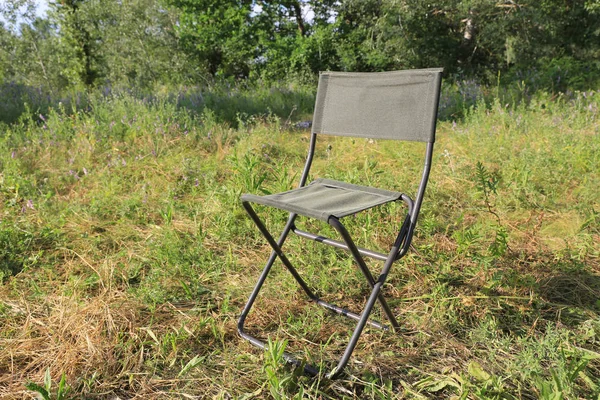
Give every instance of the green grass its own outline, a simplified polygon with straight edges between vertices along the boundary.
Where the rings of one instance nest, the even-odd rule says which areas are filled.
[[[268,255],[268,247],[239,204],[241,192],[266,193],[289,189],[297,183],[308,145],[308,131],[292,127],[285,115],[306,113],[305,95],[276,93],[275,113],[255,111],[268,100],[261,91],[255,103],[250,95],[193,111],[166,98],[150,101],[127,95],[91,98],[89,108],[69,113],[57,109],[4,126],[0,144],[0,396],[17,399],[37,392],[53,398],[150,398],[407,398],[558,399],[598,398],[600,392],[600,128],[598,92],[559,97],[537,94],[528,104],[508,105],[493,101],[460,111],[464,117],[453,122],[451,112],[439,126],[433,168],[412,251],[392,272],[384,290],[404,329],[397,335],[366,329],[342,380],[309,379],[281,364],[283,348],[327,368],[339,356],[353,325],[307,302],[281,264],[277,264],[248,320],[247,329],[272,342],[264,354],[236,335],[236,320]],[[417,144],[322,137],[311,176],[331,177],[415,193],[422,152]],[[327,300],[358,310],[368,294],[359,272],[341,252],[293,237],[285,245],[291,259]],[[400,220],[402,207],[393,205],[346,220],[361,245],[387,248]],[[268,226],[278,230],[286,215],[261,209]],[[326,226],[301,220],[313,230],[330,233]]]

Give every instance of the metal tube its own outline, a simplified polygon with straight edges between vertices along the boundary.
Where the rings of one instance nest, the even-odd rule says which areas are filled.
[[[300,276],[287,257],[282,251],[280,246],[275,241],[255,212],[248,202],[243,202],[242,204],[263,235],[267,240],[278,257],[310,298],[314,301],[318,299],[305,282]]]
[[[275,251],[272,251],[270,256],[243,310],[238,321],[238,331],[243,338],[245,334],[243,330],[245,320],[261,288],[264,283],[277,256]],[[292,226],[296,216],[295,214],[290,214],[285,227],[278,241],[278,245],[282,246]]]
[[[423,172],[417,195],[414,203],[414,207],[411,213],[410,224],[407,231],[406,238],[398,254],[399,258],[405,255],[407,252],[411,243],[423,199],[431,167],[434,143],[428,141]]]
[[[346,243],[348,248],[367,280],[370,286],[374,289],[375,281],[370,271],[360,254],[348,232],[338,219],[332,216],[328,221],[331,226],[338,231]],[[399,325],[395,318],[384,297],[380,295],[378,298],[381,305],[385,313],[394,329],[399,328]],[[396,256],[395,255],[390,255],[386,261],[386,266],[391,259],[392,264]]]
[[[293,227],[291,231],[302,237],[320,242],[340,249],[349,250],[347,245],[342,242],[328,238],[308,232],[297,229]],[[367,249],[357,247],[358,252],[362,255],[377,259],[383,261],[387,260],[387,255],[382,253]]]
[[[306,183],[311,166],[314,155],[316,144],[316,133],[313,132],[311,135],[308,154],[300,181],[299,187],[303,187]]]
[[[332,304],[326,302],[322,300],[318,300],[317,303],[325,308],[338,314],[355,320],[359,321],[361,316],[348,310],[342,308]],[[376,328],[388,331],[389,327],[377,321],[367,320],[368,324]]]

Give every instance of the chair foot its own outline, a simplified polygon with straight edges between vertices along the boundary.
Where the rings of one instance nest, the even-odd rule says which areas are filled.
[[[283,357],[286,362],[295,366],[303,368],[305,374],[313,377],[320,375],[322,371],[318,368],[310,364],[308,364],[298,359],[286,352],[283,352]],[[317,304],[335,313],[360,322],[361,316],[355,313],[314,297],[313,301]],[[244,327],[245,315],[243,315],[238,323],[238,332],[240,336],[262,350],[267,350],[268,347],[266,343],[255,337],[245,332]],[[343,368],[339,368],[339,364],[337,367],[324,376],[328,379],[337,379],[343,372]],[[366,320],[366,323],[376,328],[389,331],[390,327],[377,321]],[[343,358],[347,359],[349,355],[345,354]]]
[[[286,352],[283,353],[283,358],[286,362],[295,366],[303,368],[305,374],[312,376],[317,376],[321,373],[320,369],[319,369],[312,365],[303,362],[294,357],[290,354]],[[268,348],[267,344],[253,336],[245,332],[242,327],[238,327],[238,332],[240,336],[254,345],[266,351]]]

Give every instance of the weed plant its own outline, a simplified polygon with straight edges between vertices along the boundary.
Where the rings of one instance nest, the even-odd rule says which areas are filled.
[[[183,89],[179,95],[145,98],[124,92],[90,93],[83,108],[55,102],[44,111],[25,113],[3,125],[0,144],[0,397],[21,398],[37,394],[45,398],[427,398],[560,399],[597,398],[600,394],[600,118],[600,94],[591,92],[560,96],[537,94],[528,101],[513,103],[485,98],[487,91],[468,84],[465,92],[447,90],[445,116],[439,127],[431,178],[411,253],[395,267],[384,290],[404,329],[397,335],[367,329],[342,380],[311,379],[281,364],[283,350],[302,355],[306,360],[327,367],[339,354],[353,325],[309,304],[279,263],[248,320],[248,330],[270,341],[265,354],[236,336],[236,320],[268,255],[268,247],[239,204],[241,192],[268,193],[293,188],[297,183],[307,148],[308,132],[292,123],[310,113],[311,94],[291,90],[239,95],[232,92],[194,94]],[[391,142],[322,137],[312,174],[415,193],[423,149]],[[284,247],[303,275],[329,300],[352,309],[361,309],[368,292],[352,262],[340,251],[292,237]],[[360,244],[388,247],[404,211],[399,204],[346,219]],[[261,209],[269,227],[280,228],[286,215]],[[299,221],[313,230],[333,234],[317,222]]]

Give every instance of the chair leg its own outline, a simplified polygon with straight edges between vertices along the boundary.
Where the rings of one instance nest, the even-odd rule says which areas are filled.
[[[375,289],[376,282],[354,242],[342,223],[338,219],[331,217],[329,223],[341,235],[362,272],[372,289]],[[394,330],[396,330],[400,327],[385,299],[379,292],[378,295],[378,299]]]
[[[338,364],[326,377],[334,379],[340,376],[348,362],[353,351],[356,346],[376,301],[379,301],[394,330],[398,329],[399,325],[381,293],[381,289],[388,275],[391,266],[395,260],[395,256],[398,250],[397,244],[394,245],[384,265],[383,270],[376,282],[349,234],[341,222],[335,218],[330,218],[329,223],[332,226],[338,231],[346,243],[355,260],[372,288],[372,291],[362,313],[349,342]]]
[[[380,291],[384,281],[377,281],[366,304],[360,319],[357,324],[349,342],[338,364],[326,377],[330,379],[336,379],[341,375],[349,360],[356,346],[364,328],[368,320],[375,303],[378,299],[380,295]]]
[[[394,261],[397,249],[393,249],[388,258],[384,267],[384,271],[376,282],[346,229],[337,219],[331,218],[330,223],[341,235],[364,275],[372,288],[371,294],[361,315],[356,314],[321,300],[312,291],[298,273],[281,249],[284,242],[294,225],[296,215],[291,213],[281,235],[277,243],[273,238],[248,202],[243,202],[244,207],[265,238],[266,238],[273,250],[238,320],[238,331],[239,335],[261,349],[268,348],[264,342],[250,335],[244,331],[244,323],[277,257],[278,257],[303,289],[310,299],[320,305],[332,311],[358,321],[357,325],[349,342],[337,366],[326,376],[331,379],[337,378],[345,368],[363,330],[367,323],[382,330],[388,328],[378,322],[369,320],[369,316],[376,301],[378,300],[395,330],[399,326],[384,298],[380,292],[390,267]],[[319,374],[319,370],[313,366],[303,363],[286,352],[282,355],[286,361],[297,366],[302,366],[306,373],[313,376]]]
[[[312,291],[298,273],[281,249],[282,245],[293,226],[297,214],[291,214],[282,233],[278,244],[273,238],[248,202],[242,202],[243,205],[249,215],[272,247],[273,251],[267,265],[271,264],[272,265],[276,257],[279,257],[282,262],[299,284],[311,300],[315,301],[319,299]]]
[[[237,327],[239,335],[250,342],[254,345],[264,350],[268,347],[264,342],[244,331],[244,323],[273,265],[278,256],[311,300],[319,302],[318,297],[313,293],[283,253],[281,248],[293,225],[296,215],[291,213],[284,229],[277,243],[248,203],[243,202],[244,207],[263,235],[267,240],[273,249],[269,258],[239,318]],[[320,371],[316,368],[308,364],[303,363],[286,352],[282,356],[287,362],[298,366],[302,366],[306,374],[314,376],[318,375]]]

